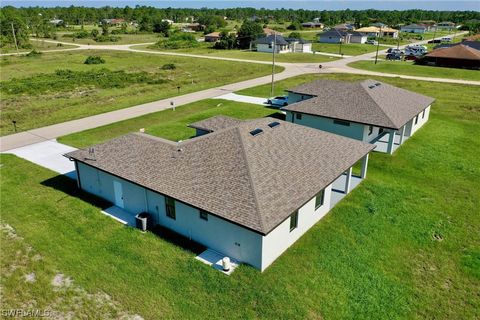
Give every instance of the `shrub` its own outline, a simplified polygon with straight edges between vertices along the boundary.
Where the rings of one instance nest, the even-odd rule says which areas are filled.
[[[57,45],[57,47],[61,47],[64,45],[61,43],[57,43],[56,47]]]
[[[33,49],[32,51],[25,55],[28,57],[33,57],[41,55],[42,53]]]
[[[167,39],[162,39],[157,42],[154,46],[154,47],[158,48],[171,49],[190,48],[197,47],[199,44],[195,37],[193,35],[186,33],[178,33],[171,36]]]
[[[82,30],[77,32],[76,32],[71,36],[74,38],[81,39],[88,38],[90,37],[90,33],[86,31]]]
[[[101,35],[95,38],[96,43],[97,42],[118,42],[120,39],[120,37],[112,35]]]
[[[84,64],[104,64],[105,62],[105,60],[99,56],[89,56],[84,62]]]
[[[160,68],[163,70],[175,70],[176,68],[175,64],[171,63],[167,63],[169,64],[165,64]]]

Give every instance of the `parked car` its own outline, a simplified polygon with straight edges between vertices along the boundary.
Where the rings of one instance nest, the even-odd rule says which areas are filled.
[[[407,46],[405,49],[405,55],[410,56],[422,56],[427,53],[427,49],[425,46],[419,45],[414,45],[410,46]]]
[[[443,37],[442,39],[441,37],[441,42],[451,42],[452,40],[452,38],[448,37]]]
[[[375,40],[368,40],[364,43],[374,45],[378,45],[378,42]]]
[[[399,49],[393,48],[389,48],[387,51],[387,53],[390,53],[399,55],[403,55],[405,53]]]
[[[274,106],[287,106],[288,104],[288,96],[278,96],[268,99],[267,102],[268,104]]]
[[[389,53],[386,55],[386,59],[389,60],[401,60],[402,58],[403,57],[399,54],[393,53]]]
[[[432,39],[434,40],[430,40],[429,39],[428,44],[434,44],[443,42],[439,39]]]

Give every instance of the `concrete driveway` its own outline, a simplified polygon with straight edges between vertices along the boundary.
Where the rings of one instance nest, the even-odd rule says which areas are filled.
[[[48,140],[43,142],[37,143],[22,147],[5,151],[4,153],[10,153],[58,173],[66,175],[71,178],[76,179],[74,163],[62,155],[66,153],[77,150],[77,149],[57,142],[56,140]]]
[[[222,95],[212,98],[215,99],[221,99],[234,101],[253,104],[262,105],[266,106],[267,105],[267,99],[263,98],[255,97],[251,96],[241,95],[233,93],[230,93]]]

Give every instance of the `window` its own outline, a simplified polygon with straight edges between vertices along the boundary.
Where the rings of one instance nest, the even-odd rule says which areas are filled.
[[[208,213],[206,211],[202,210],[200,210],[200,215],[199,213],[200,219],[202,219],[208,221]]]
[[[322,190],[316,195],[315,200],[315,210],[317,209],[324,204],[324,190]]]
[[[425,116],[425,111],[427,110],[423,110],[422,117],[423,120]]]
[[[334,122],[333,120],[334,124],[345,126],[350,126],[350,122],[341,120],[334,120]]]
[[[174,220],[176,220],[175,205],[175,200],[169,197],[166,197],[165,201],[166,205],[166,216]]]
[[[419,123],[418,122],[419,115],[418,117],[418,114],[415,118],[415,124]]]
[[[373,132],[373,126],[369,126],[368,136],[369,134],[370,136]]]
[[[298,224],[298,211],[297,209],[290,217],[290,231],[292,231],[297,228]]]
[[[296,118],[297,120],[301,120],[302,118],[302,114],[300,113],[296,113]]]

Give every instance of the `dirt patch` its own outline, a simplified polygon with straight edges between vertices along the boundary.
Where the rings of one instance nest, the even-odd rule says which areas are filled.
[[[54,288],[59,289],[71,286],[73,281],[72,280],[71,278],[65,276],[64,274],[60,273],[59,273],[53,278],[51,283]]]

